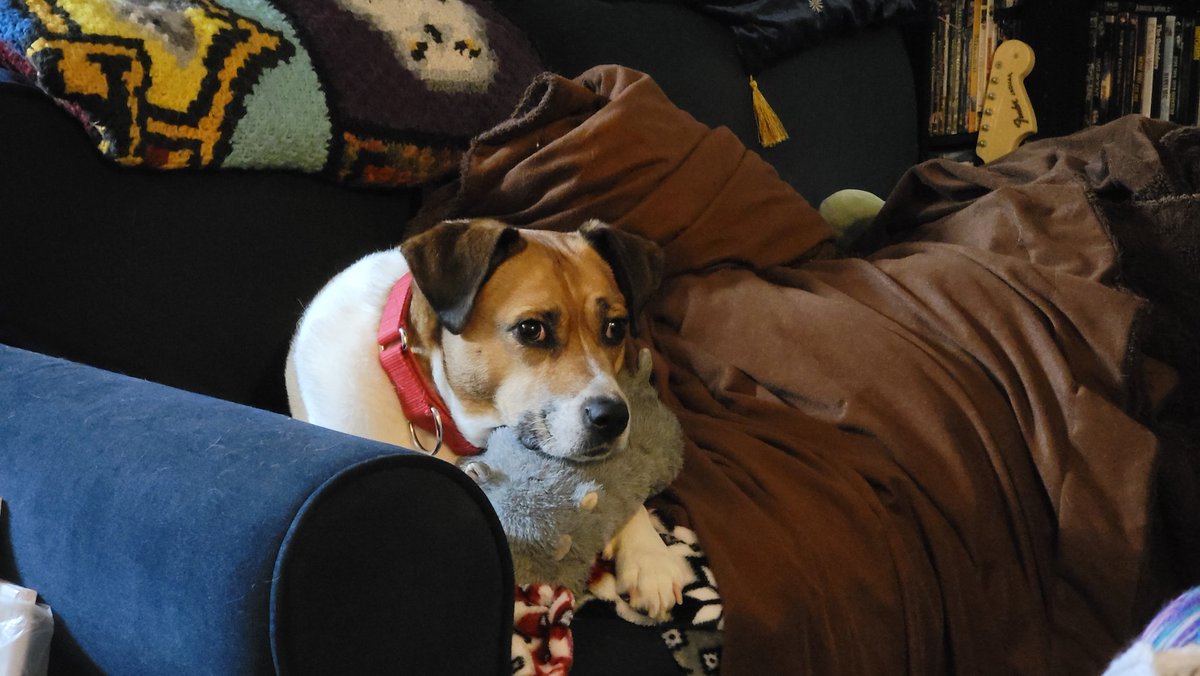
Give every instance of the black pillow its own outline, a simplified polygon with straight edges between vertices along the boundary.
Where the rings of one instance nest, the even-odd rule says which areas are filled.
[[[727,24],[732,29],[745,70],[753,74],[789,55],[818,43],[831,35],[844,34],[885,23],[915,9],[914,0],[687,0],[687,4]]]

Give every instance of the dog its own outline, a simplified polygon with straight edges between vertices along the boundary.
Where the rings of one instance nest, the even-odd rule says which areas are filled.
[[[525,447],[553,456],[585,462],[622,450],[628,442],[629,407],[615,379],[625,360],[631,330],[646,299],[662,280],[662,253],[655,243],[592,220],[571,233],[519,230],[494,220],[445,221],[403,242],[399,248],[370,254],[332,278],[302,314],[287,357],[286,384],[292,416],[324,427],[406,447],[417,447],[455,464],[462,454],[476,453],[496,427],[512,427]],[[643,506],[615,535],[603,553],[614,560],[619,594],[628,594],[632,606],[661,619],[681,600],[681,588],[690,576],[686,563],[669,553]],[[409,366],[428,389],[426,400],[395,384],[381,361],[381,350]],[[433,423],[415,424],[427,406]],[[406,315],[400,306],[399,293],[408,298]]]

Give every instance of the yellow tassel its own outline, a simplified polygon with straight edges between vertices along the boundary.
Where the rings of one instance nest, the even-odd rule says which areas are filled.
[[[755,79],[752,75],[749,80],[752,91],[753,106],[757,122],[759,139],[762,146],[767,148],[772,147],[790,138],[782,123],[761,92]]]

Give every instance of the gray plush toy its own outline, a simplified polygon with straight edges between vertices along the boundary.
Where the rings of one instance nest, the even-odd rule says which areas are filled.
[[[661,402],[649,381],[653,361],[648,350],[641,350],[636,373],[619,373],[619,383],[630,407],[629,445],[623,450],[597,461],[577,462],[546,455],[522,446],[512,428],[498,428],[491,436],[484,454],[463,460],[461,468],[476,480],[494,506],[509,541],[517,584],[540,582],[584,591],[593,562],[616,532],[648,498],[662,490],[675,478],[682,466],[683,436],[677,419]]]

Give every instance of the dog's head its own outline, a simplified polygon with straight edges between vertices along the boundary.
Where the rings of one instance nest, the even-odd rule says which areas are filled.
[[[615,377],[623,363],[635,316],[662,279],[662,255],[656,244],[592,220],[571,233],[518,230],[490,220],[444,222],[401,245],[418,290],[413,303],[413,323],[422,340],[432,347],[429,366],[440,393],[454,411],[457,425],[472,442],[481,445],[493,428],[512,426],[526,446],[551,455],[582,460],[601,458],[626,444],[629,409]]]

